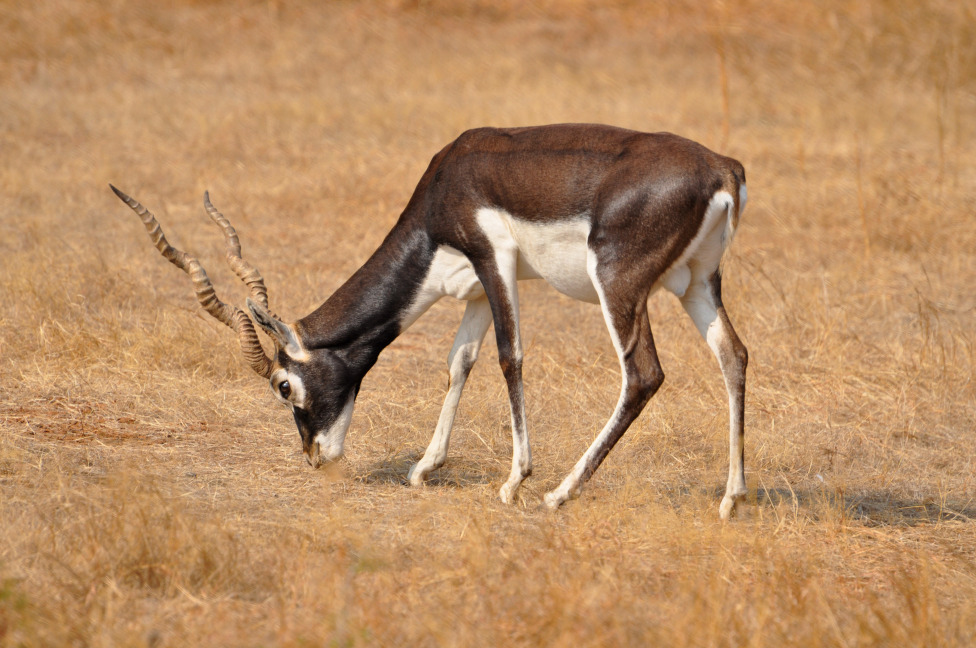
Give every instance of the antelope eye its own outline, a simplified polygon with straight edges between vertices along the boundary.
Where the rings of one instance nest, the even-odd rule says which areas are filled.
[[[279,392],[283,398],[287,399],[291,393],[291,387],[289,382],[287,380],[280,382],[278,388]]]

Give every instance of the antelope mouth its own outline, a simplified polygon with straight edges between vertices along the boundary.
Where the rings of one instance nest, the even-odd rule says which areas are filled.
[[[316,469],[325,464],[332,463],[343,457],[343,435],[339,438],[320,433],[314,438],[309,448],[304,451],[304,456],[307,462],[312,468]]]
[[[317,444],[315,444],[312,450],[308,450],[304,452],[304,457],[308,465],[317,470],[322,464],[321,455]]]

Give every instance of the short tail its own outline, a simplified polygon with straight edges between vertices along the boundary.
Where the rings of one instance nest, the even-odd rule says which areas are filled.
[[[740,217],[745,207],[747,200],[747,190],[745,180],[745,172],[741,164],[736,163],[732,170],[732,174],[728,181],[728,192],[733,199],[728,206],[727,219],[727,224],[723,241],[723,255],[730,245],[739,224]]]

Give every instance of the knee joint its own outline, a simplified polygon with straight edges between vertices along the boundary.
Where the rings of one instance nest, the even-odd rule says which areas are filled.
[[[748,365],[748,351],[744,344],[740,342],[735,346],[735,354],[740,365],[744,372]]]
[[[500,355],[499,358],[499,364],[505,377],[520,374],[522,369],[522,354],[519,352]]]
[[[628,387],[631,392],[638,400],[645,401],[649,399],[660,387],[664,381],[665,375],[663,371],[659,366],[651,370],[640,372],[633,376],[628,381]]]
[[[462,348],[448,358],[448,370],[452,377],[462,376],[466,376],[470,371],[477,359],[478,353],[477,349]]]

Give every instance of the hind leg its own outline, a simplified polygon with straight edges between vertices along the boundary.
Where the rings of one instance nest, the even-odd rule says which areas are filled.
[[[663,382],[664,378],[654,344],[647,312],[646,293],[632,295],[627,291],[606,291],[597,273],[595,253],[591,252],[589,264],[591,278],[599,292],[602,311],[621,365],[622,382],[620,395],[612,416],[575,466],[556,489],[545,495],[545,503],[552,510],[568,500],[579,496],[583,485],[597,469],[610,451],[640,413]]]
[[[744,472],[744,412],[745,384],[748,355],[746,348],[735,332],[724,308],[721,297],[721,274],[718,270],[706,279],[693,279],[686,293],[681,299],[682,304],[719,362],[729,397],[730,426],[729,439],[730,446],[729,469],[726,491],[720,506],[720,517],[725,520],[730,517],[737,503],[744,498],[746,491]]]

